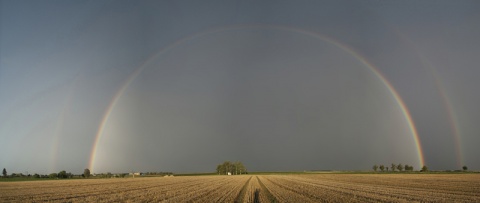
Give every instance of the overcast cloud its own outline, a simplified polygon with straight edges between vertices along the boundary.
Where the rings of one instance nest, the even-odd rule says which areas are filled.
[[[460,169],[463,164],[474,170],[479,170],[480,116],[479,69],[480,59],[480,3],[475,1],[142,1],[0,1],[0,166],[11,172],[48,173],[63,170],[78,173],[89,167],[96,137],[104,118],[108,118],[99,139],[93,172],[167,171],[178,172],[211,172],[223,160],[242,161],[250,171],[335,170],[370,170],[374,164],[401,163],[421,167],[414,137],[401,107],[391,91],[397,91],[410,113],[417,130],[426,166],[434,170]],[[373,70],[385,77],[392,90]],[[113,101],[111,112],[106,116]]]

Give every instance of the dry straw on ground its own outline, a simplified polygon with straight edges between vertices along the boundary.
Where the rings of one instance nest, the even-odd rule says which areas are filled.
[[[480,202],[480,174],[307,174],[305,175],[250,175],[228,176],[200,176],[161,178],[127,178],[70,180],[19,182],[0,182],[0,202],[41,202],[46,201],[57,202],[274,202],[415,202]]]

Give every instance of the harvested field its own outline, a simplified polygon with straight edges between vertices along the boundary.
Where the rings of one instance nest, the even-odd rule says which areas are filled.
[[[181,177],[123,178],[101,179],[42,181],[23,182],[0,182],[0,202],[41,202],[45,201],[60,202],[480,202],[480,174],[304,174],[299,175],[251,175],[229,176],[195,176]]]

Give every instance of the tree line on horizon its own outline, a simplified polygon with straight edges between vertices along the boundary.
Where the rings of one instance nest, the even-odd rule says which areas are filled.
[[[395,172],[397,169],[399,172],[404,171],[414,171],[414,170],[413,166],[407,165],[403,166],[402,164],[396,164],[392,163],[390,167],[390,168],[388,166],[380,165],[375,164],[372,168],[375,172],[377,172],[379,168],[381,172],[384,172],[386,170],[388,173],[389,169],[391,170],[389,171]],[[423,166],[420,171],[421,172],[428,172],[429,170],[427,166]],[[468,166],[464,166],[462,167],[463,171],[467,171],[468,170]]]
[[[58,179],[79,178],[88,178],[92,176],[94,176],[101,178],[125,177],[129,175],[129,173],[119,173],[113,174],[109,172],[105,173],[98,174],[94,174],[92,175],[89,169],[88,168],[84,169],[84,170],[83,174],[73,174],[64,170],[61,171],[57,173],[43,174],[38,174],[36,173],[32,175],[31,174],[15,173],[11,173],[9,176],[5,167],[3,169],[1,178],[43,178]],[[163,175],[161,176],[167,175],[171,175],[174,173],[170,172],[147,172],[141,174],[148,175]]]
[[[32,175],[31,174],[15,173],[11,173],[9,176],[6,169],[4,168],[3,167],[2,176],[3,178],[7,178],[9,177],[13,178],[18,177],[24,177],[43,178],[52,178],[63,179],[72,178],[77,175],[75,175],[69,172],[68,173],[64,170],[61,171],[57,173],[51,173],[47,175],[45,174],[38,174],[36,173]],[[83,177],[83,174],[82,175]]]
[[[383,165],[379,165],[375,164],[372,168],[375,172],[377,172],[379,168],[381,172],[388,171],[389,171],[389,169],[394,172],[395,170],[402,171],[413,171],[415,167],[408,165],[403,166],[402,164],[396,164],[392,163],[390,168],[387,166]],[[423,166],[422,170],[424,171],[428,171],[428,168],[425,166]]]
[[[35,173],[34,175],[28,174],[17,173],[13,173],[9,176],[5,167],[3,169],[1,178],[16,177],[22,177],[45,178],[51,178],[64,179],[77,177],[78,178],[90,178],[91,174],[89,169],[84,169],[84,173],[79,175],[75,175],[69,172],[67,173],[64,169],[58,173],[51,173],[47,175],[42,175]],[[231,175],[248,174],[247,168],[243,164],[243,163],[238,161],[234,162],[226,161],[221,164],[217,165],[216,173],[220,175],[228,175],[229,172]],[[379,169],[382,172],[391,170],[390,171],[394,172],[397,170],[400,172],[405,171],[409,172],[414,171],[414,167],[409,165],[396,164],[392,163],[390,167],[383,165],[374,164],[372,168],[376,173]],[[95,174],[101,178],[124,177],[130,174],[126,173],[113,174],[109,172],[107,173]],[[145,175],[173,175],[173,172],[146,172]],[[429,170],[427,166],[423,166],[419,172],[428,172]],[[466,165],[462,167],[463,171],[468,171],[468,167]]]

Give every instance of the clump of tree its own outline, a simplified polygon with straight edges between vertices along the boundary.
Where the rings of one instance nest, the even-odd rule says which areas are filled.
[[[173,175],[173,173],[171,172],[146,172],[145,175],[161,176],[169,175]]]
[[[402,164],[399,164],[398,163],[397,168],[400,172],[403,171],[404,168]]]
[[[393,163],[391,165],[391,170],[394,172],[397,166]]]
[[[57,176],[59,179],[63,179],[72,178],[73,176],[73,174],[72,173],[68,173],[64,170],[60,171],[57,175]]]
[[[397,170],[401,172],[404,171],[414,171],[413,166],[407,165],[403,166],[402,164],[396,164],[392,163],[390,168],[394,173]],[[386,169],[387,173],[389,171],[389,167],[385,167],[384,165],[379,165],[379,166],[375,164],[372,168],[376,172],[379,168],[381,172],[384,172]]]
[[[7,172],[5,168],[3,168],[2,174],[5,179],[7,176]]]
[[[466,165],[462,167],[463,171],[467,171],[468,169],[468,167]],[[4,170],[5,170],[5,169],[4,168]]]
[[[48,178],[57,179],[63,179],[72,178],[73,176],[73,174],[72,173],[68,173],[64,170],[63,170],[58,173],[52,173],[48,175]]]
[[[105,173],[97,174],[97,177],[104,178],[112,178],[113,176],[114,175],[110,172]]]
[[[67,172],[63,170],[64,171],[60,171],[57,175],[59,179],[64,179],[68,178]]]
[[[232,175],[238,175],[247,173],[247,170],[243,163],[238,161],[236,162],[225,161],[224,163],[217,165],[216,172],[220,175],[228,175],[229,173]]]
[[[47,176],[50,178],[58,178],[58,177],[57,173],[51,173]]]
[[[424,166],[422,167],[420,172],[428,172],[428,167],[426,166]]]
[[[90,177],[90,170],[87,168],[88,169],[84,169],[83,177],[88,178]]]

